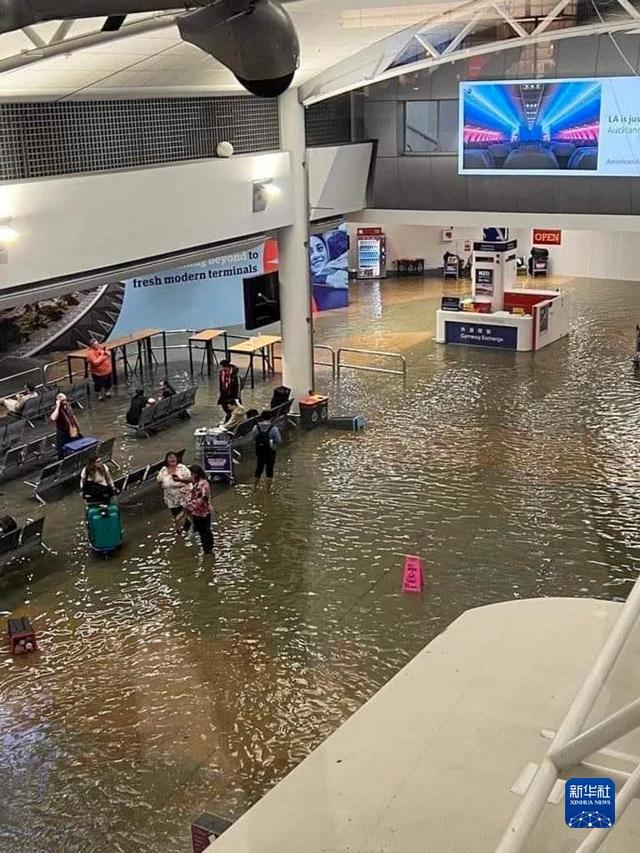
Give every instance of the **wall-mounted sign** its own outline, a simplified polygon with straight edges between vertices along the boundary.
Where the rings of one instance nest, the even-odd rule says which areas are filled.
[[[484,323],[454,322],[449,321],[445,323],[445,343],[510,349],[515,350],[517,346],[517,338],[518,328],[509,326],[488,325]]]
[[[534,245],[561,245],[561,237],[562,231],[559,229],[534,229],[533,234],[532,241]]]
[[[472,251],[472,242],[469,240],[465,240],[463,244],[463,252],[468,253]]]
[[[447,228],[442,230],[442,242],[452,242],[454,238],[454,232],[452,228]]]

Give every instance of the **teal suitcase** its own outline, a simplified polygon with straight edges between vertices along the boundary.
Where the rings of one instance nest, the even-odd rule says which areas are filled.
[[[92,505],[87,508],[87,523],[89,540],[92,548],[98,553],[108,555],[118,550],[122,543],[122,529],[119,508],[115,503],[107,505]]]

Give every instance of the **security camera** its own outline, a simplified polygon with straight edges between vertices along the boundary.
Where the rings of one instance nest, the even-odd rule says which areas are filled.
[[[275,97],[281,94],[289,87],[299,63],[299,42],[292,20],[280,3],[275,0],[220,0],[214,4],[179,17],[177,22],[182,38],[211,55],[227,67],[248,91],[260,97]]]

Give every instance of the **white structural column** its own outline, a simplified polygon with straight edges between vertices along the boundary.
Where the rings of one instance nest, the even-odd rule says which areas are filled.
[[[293,397],[298,398],[314,387],[311,300],[308,248],[309,229],[308,187],[305,161],[306,155],[304,108],[300,102],[298,88],[291,88],[279,98],[281,147],[291,154],[291,184],[293,196],[293,225],[278,230],[280,291],[282,329],[283,383],[292,389]]]

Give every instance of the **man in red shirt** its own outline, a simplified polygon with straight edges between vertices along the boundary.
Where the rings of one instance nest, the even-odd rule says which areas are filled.
[[[103,400],[107,397],[111,397],[112,379],[112,364],[111,355],[105,346],[94,339],[90,342],[90,347],[87,358],[89,365],[90,372],[94,382],[94,386],[99,400]]]

